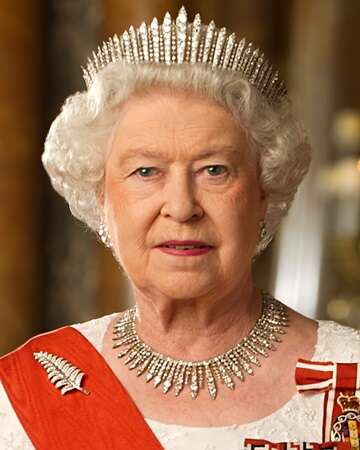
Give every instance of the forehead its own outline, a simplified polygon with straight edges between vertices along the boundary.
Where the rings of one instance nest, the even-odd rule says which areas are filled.
[[[227,109],[213,100],[191,92],[160,89],[131,96],[120,108],[118,119],[113,131],[111,146],[119,153],[124,155],[134,148],[147,148],[154,151],[158,149],[162,152],[184,154],[202,152],[209,147],[243,147],[245,143],[245,135],[239,123]]]

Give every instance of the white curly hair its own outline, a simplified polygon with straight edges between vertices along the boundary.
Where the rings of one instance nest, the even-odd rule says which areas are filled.
[[[99,72],[89,90],[77,93],[67,98],[59,114],[53,122],[46,138],[42,161],[55,190],[66,199],[73,215],[97,233],[102,222],[102,209],[98,201],[98,193],[102,190],[106,157],[105,149],[118,115],[119,107],[129,96],[154,87],[165,87],[195,92],[212,99],[227,108],[239,121],[246,134],[250,151],[255,151],[258,159],[259,175],[259,183],[268,196],[269,202],[265,217],[266,233],[259,241],[256,247],[254,257],[260,254],[272,239],[281,220],[287,213],[300,183],[310,167],[311,149],[303,128],[293,113],[290,101],[286,98],[276,105],[269,105],[268,101],[244,78],[236,71],[212,69],[201,64],[178,64],[170,65],[149,63],[131,64],[124,62],[110,64]]]

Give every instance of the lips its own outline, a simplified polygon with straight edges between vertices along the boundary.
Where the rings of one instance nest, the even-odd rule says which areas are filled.
[[[185,246],[192,246],[201,248],[202,247],[212,247],[211,245],[203,241],[191,240],[182,240],[184,241],[176,240],[168,240],[170,241],[165,241],[158,245],[156,246],[159,247],[166,247]]]

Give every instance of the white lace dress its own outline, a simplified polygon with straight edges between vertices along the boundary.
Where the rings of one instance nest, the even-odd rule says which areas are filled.
[[[275,442],[288,441],[321,441],[322,411],[323,394],[315,394],[308,396],[296,393],[286,404],[270,415],[256,421],[247,424],[218,427],[195,427],[165,424],[146,418],[145,419],[162,445],[167,450],[210,450],[217,449],[228,450],[243,449],[244,438],[265,439]],[[332,321],[319,321],[318,338],[313,360],[331,360],[337,362],[360,362],[360,332],[351,328],[342,326]],[[34,448],[18,419],[0,382],[0,450],[33,450]],[[101,352],[104,334],[110,322],[118,312],[103,317],[72,326],[78,330]]]

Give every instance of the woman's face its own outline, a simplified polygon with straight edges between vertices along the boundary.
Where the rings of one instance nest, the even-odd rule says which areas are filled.
[[[177,299],[198,297],[219,291],[224,292],[232,290],[250,274],[251,262],[259,234],[260,222],[266,212],[266,199],[258,184],[256,159],[250,152],[244,133],[230,112],[213,101],[193,94],[157,89],[140,96],[133,96],[123,104],[109,145],[102,202],[105,216],[118,260],[135,286],[146,295],[162,295]],[[192,240],[201,241],[211,245],[210,250],[203,254],[194,256],[165,254],[158,246],[166,240]]]

